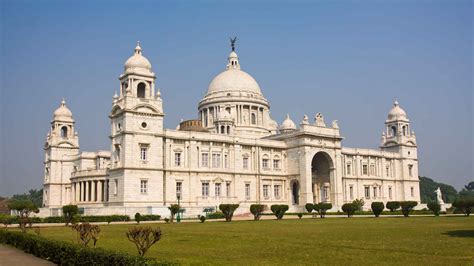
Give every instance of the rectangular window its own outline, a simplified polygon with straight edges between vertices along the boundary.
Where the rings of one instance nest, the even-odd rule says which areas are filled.
[[[221,154],[217,153],[213,153],[212,156],[212,167],[215,168],[220,168],[221,166]]]
[[[140,149],[140,157],[141,161],[147,161],[147,155],[148,147],[145,146],[141,146]]]
[[[413,175],[413,170],[412,172],[413,167],[414,166],[410,164],[409,166],[408,164],[409,176],[412,177]]]
[[[203,153],[201,154],[202,160],[202,165],[200,166],[204,167],[208,167],[209,158],[208,153]]]
[[[246,183],[248,184],[245,184],[245,194],[246,200],[250,200],[250,184]]]
[[[243,160],[243,169],[248,169],[248,161],[249,161],[248,157],[244,157]]]
[[[389,195],[389,199],[392,199],[392,187],[389,187],[388,190]]]
[[[226,155],[228,154],[224,155],[224,166],[225,168],[229,168],[228,161],[228,155]]]
[[[114,181],[114,195],[117,195],[118,193],[118,181],[116,178]]]
[[[370,188],[369,186],[365,186],[364,188],[365,196],[366,199],[370,199]]]
[[[323,199],[326,201],[328,201],[329,197],[328,189],[330,189],[326,186],[324,186],[323,189]]]
[[[373,197],[376,198],[377,198],[377,187],[373,187]]]
[[[181,154],[180,152],[176,152],[175,155],[175,166],[181,166]]]
[[[275,199],[280,199],[280,197],[281,185],[274,185],[274,195]]]
[[[371,176],[375,176],[375,165],[370,165],[370,174]]]
[[[207,182],[203,182],[202,185],[202,196],[203,198],[207,198],[209,195],[209,183]]]
[[[411,197],[414,197],[414,187],[412,187],[410,188],[411,192]]]
[[[365,163],[362,167],[362,174],[364,175],[368,175],[368,167]]]
[[[274,159],[273,162],[273,167],[275,170],[279,170],[280,168],[280,160],[278,159]]]
[[[226,182],[226,196],[229,197],[230,197],[231,193],[231,184],[230,182]]]
[[[178,198],[180,198],[182,194],[182,182],[176,182],[176,198],[180,197]]]
[[[147,193],[147,189],[148,181],[146,180],[141,180],[140,183],[140,193],[144,194]]]
[[[263,185],[263,197],[266,199],[270,198],[269,197],[269,187],[271,186],[267,185]]]
[[[386,167],[386,177],[389,177],[390,175],[390,168],[388,164]]]
[[[267,159],[262,159],[262,165],[263,169],[268,169],[269,167],[268,162],[270,161]]]
[[[215,186],[215,195],[216,197],[220,197],[221,195],[221,183],[216,183]]]
[[[351,175],[351,166],[349,163],[346,167],[347,171],[346,169],[346,175]]]
[[[349,188],[350,199],[352,199],[350,200],[354,199],[354,192],[352,184]]]

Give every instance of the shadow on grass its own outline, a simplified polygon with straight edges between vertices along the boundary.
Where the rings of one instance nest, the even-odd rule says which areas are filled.
[[[449,231],[442,234],[447,235],[454,237],[467,237],[474,238],[474,230],[455,230],[453,231]]]

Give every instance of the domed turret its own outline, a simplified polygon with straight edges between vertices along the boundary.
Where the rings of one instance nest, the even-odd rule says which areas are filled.
[[[139,42],[137,42],[137,46],[135,48],[134,53],[131,57],[126,60],[124,67],[124,72],[127,73],[135,73],[153,75],[152,68],[152,66],[150,62],[147,58],[142,55],[142,50]]]
[[[53,120],[56,121],[70,122],[74,122],[74,120],[72,114],[72,113],[66,105],[66,103],[64,99],[61,102],[60,107],[55,110],[53,114]]]
[[[282,123],[280,127],[280,132],[284,133],[289,132],[296,130],[296,126],[294,122],[291,119],[288,113],[286,117],[286,118]]]
[[[409,121],[409,120],[406,113],[400,106],[397,100],[395,100],[395,101],[392,108],[389,113],[387,119],[387,121],[393,121],[400,120]]]

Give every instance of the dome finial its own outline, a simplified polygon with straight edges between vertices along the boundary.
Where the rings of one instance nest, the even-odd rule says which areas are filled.
[[[135,48],[135,54],[141,54],[141,50],[142,50],[140,45],[140,41],[137,41],[137,44]]]
[[[63,97],[61,102],[61,106],[65,106],[66,104],[65,98]]]
[[[399,106],[399,103],[397,98],[395,98],[394,105],[395,106]]]

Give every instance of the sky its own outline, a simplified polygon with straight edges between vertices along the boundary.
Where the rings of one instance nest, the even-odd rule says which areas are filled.
[[[458,189],[474,179],[473,162],[473,15],[473,1],[370,1],[90,1],[19,1],[1,0],[0,5],[0,112],[0,195],[6,196],[41,188],[43,177],[44,143],[54,111],[64,96],[74,116],[82,151],[110,150],[110,122],[108,117],[114,92],[119,88],[118,76],[122,73],[125,60],[132,55],[137,40],[141,41],[144,56],[151,61],[164,102],[165,126],[174,129],[181,119],[197,118],[197,107],[213,77],[224,70],[230,50],[229,37],[238,36],[236,48],[242,69],[254,76],[270,103],[272,117],[280,124],[288,112],[298,124],[306,113],[310,117],[321,111],[327,122],[338,119],[346,147],[378,148],[387,115],[396,98],[407,112],[418,141],[420,175],[453,185]]]

